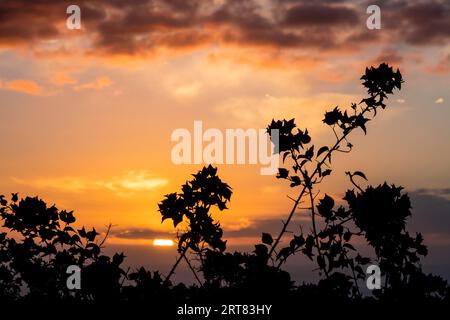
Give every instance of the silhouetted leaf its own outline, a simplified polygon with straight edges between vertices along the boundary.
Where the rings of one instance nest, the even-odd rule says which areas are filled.
[[[284,179],[288,177],[289,173],[289,170],[283,168],[279,168],[278,171],[278,175],[276,177],[280,179]]]
[[[266,257],[268,254],[268,250],[267,246],[262,244],[257,244],[259,245],[255,245],[255,249],[254,252],[257,256],[262,257]]]
[[[262,233],[262,241],[264,244],[271,245],[273,243],[273,239],[271,235],[267,233]]]
[[[359,176],[366,180],[367,182],[367,178],[363,172],[359,171],[356,171],[352,174],[358,176]]]
[[[324,198],[320,200],[318,205],[317,206],[317,207],[319,214],[325,217],[331,217],[332,213],[331,210],[333,209],[334,205],[334,201],[331,197],[326,194],[325,194]]]
[[[290,177],[292,182],[291,181],[290,187],[294,187],[300,185],[301,183],[301,181],[299,177],[297,176],[292,176]]]
[[[326,146],[324,146],[320,148],[317,153],[317,157],[318,157],[323,153],[328,151],[330,149]]]
[[[323,177],[330,175],[332,171],[331,169],[327,169],[323,171],[322,174]]]

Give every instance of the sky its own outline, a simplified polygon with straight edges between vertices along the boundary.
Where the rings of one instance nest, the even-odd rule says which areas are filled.
[[[331,143],[334,135],[322,122],[324,112],[338,105],[344,108],[365,96],[359,79],[367,66],[386,62],[400,69],[406,82],[400,91],[390,98],[387,109],[368,125],[368,135],[356,131],[350,139],[355,147],[351,154],[338,154],[333,161],[334,171],[320,190],[340,199],[350,185],[344,171],[364,171],[373,186],[386,181],[404,186],[412,198],[413,212],[411,229],[424,232],[426,243],[431,246],[429,269],[450,270],[450,125],[450,3],[446,1],[387,1],[221,0],[102,0],[96,1],[0,0],[0,130],[2,153],[0,169],[0,194],[36,195],[62,209],[74,210],[80,225],[94,226],[102,232],[110,222],[114,226],[108,242],[111,250],[126,248],[132,262],[166,267],[176,255],[174,248],[155,248],[151,245],[154,238],[174,238],[174,230],[169,222],[162,224],[157,205],[165,194],[177,191],[202,165],[175,165],[171,159],[171,133],[180,127],[193,131],[194,121],[201,120],[205,129],[265,128],[271,119],[295,118],[299,127],[308,129],[317,144]],[[231,248],[250,248],[262,230],[275,233],[290,210],[289,196],[296,193],[273,176],[260,176],[260,165],[218,165],[220,177],[234,189],[229,209],[214,216],[220,220]],[[381,30],[368,30],[366,7],[376,3],[381,9]],[[68,30],[66,9],[72,3],[81,8],[81,30]],[[308,218],[300,212],[296,220]]]

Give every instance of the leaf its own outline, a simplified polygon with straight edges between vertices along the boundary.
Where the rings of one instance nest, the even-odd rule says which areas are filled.
[[[362,257],[358,254],[355,258],[356,262],[362,265],[365,265],[371,262],[370,258],[364,257]]]
[[[287,259],[287,258],[292,252],[291,248],[290,247],[286,247],[281,249],[277,256],[278,259],[282,258],[283,259]]]
[[[267,246],[262,244],[257,244],[259,245],[255,245],[255,248],[254,253],[258,256],[260,257],[264,257],[268,255],[268,250]]]
[[[12,193],[12,198],[10,199],[14,202],[17,202],[18,200],[18,193]]]
[[[334,206],[334,201],[331,197],[326,194],[325,193],[325,197],[319,201],[319,203],[317,206],[318,211],[321,216],[326,217],[331,217],[332,215],[332,210]]]
[[[323,153],[329,150],[330,149],[326,146],[321,147],[318,151],[317,154],[316,158],[317,157],[318,157]]]
[[[119,253],[115,253],[113,257],[112,262],[114,265],[118,266],[123,262],[125,257],[123,253],[117,254]]]
[[[262,241],[263,243],[268,245],[272,245],[273,241],[273,239],[271,235],[267,233],[262,233]]]
[[[96,232],[95,228],[93,228],[93,230],[86,233],[86,237],[88,241],[92,242],[94,241],[96,237],[99,233]]]
[[[278,176],[277,174],[276,178],[281,179],[285,179],[287,178],[289,174],[289,170],[288,170],[284,168],[279,168],[278,171]]]
[[[300,185],[301,183],[301,181],[299,177],[297,176],[292,176],[290,177],[292,182],[290,185],[290,187],[294,187]]]
[[[353,174],[353,176],[359,176],[366,180],[366,181],[368,180],[364,173],[360,171],[355,171]]]
[[[314,155],[314,145],[310,147],[305,153],[305,157],[308,159],[312,159],[312,158]]]
[[[86,233],[84,225],[81,230],[80,228],[78,231],[78,232],[81,237],[85,238],[86,237]]]
[[[331,169],[325,169],[327,170],[323,171],[322,176],[323,177],[330,175],[332,171]]]
[[[292,250],[294,250],[304,245],[305,244],[305,240],[303,236],[304,235],[296,236],[294,234],[294,238],[290,241],[290,246]]]
[[[335,124],[342,118],[342,114],[338,107],[335,107],[333,110],[325,113],[325,118],[324,116],[323,122],[330,126]]]
[[[100,254],[100,250],[99,246],[93,243],[90,243],[86,245],[86,249],[91,251],[90,252],[94,255],[96,255]]]

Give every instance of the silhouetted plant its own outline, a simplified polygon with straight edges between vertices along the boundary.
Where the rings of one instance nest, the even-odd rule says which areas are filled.
[[[187,251],[190,249],[199,256],[201,261],[207,249],[206,246],[215,251],[223,252],[226,248],[226,241],[222,240],[223,231],[218,222],[214,222],[210,212],[212,207],[216,207],[221,211],[227,208],[226,203],[230,200],[232,193],[231,189],[227,184],[222,182],[217,175],[217,168],[210,166],[204,168],[194,175],[194,179],[185,183],[182,187],[182,193],[174,193],[166,195],[164,200],[159,205],[159,210],[162,216],[162,220],[171,219],[175,228],[185,219],[187,230],[180,235],[178,240],[178,249],[180,256],[167,276],[166,281],[170,279],[182,258],[185,259],[200,284],[202,283],[198,278],[195,270],[186,256]]]
[[[0,196],[0,218],[3,222],[3,227],[11,231],[0,233],[0,272],[5,275],[0,278],[0,291],[13,300],[20,295],[21,288],[29,291],[27,298],[32,299],[48,299],[71,298],[87,299],[96,298],[107,298],[118,293],[120,286],[119,280],[125,273],[120,267],[124,257],[123,254],[116,254],[111,258],[101,254],[101,247],[105,239],[96,241],[99,234],[94,228],[88,232],[84,227],[76,231],[72,226],[76,220],[72,211],[58,210],[54,205],[49,207],[44,201],[36,197],[28,197],[19,200],[18,195],[13,194],[9,203],[4,196]],[[86,266],[83,270],[83,290],[71,292],[66,285],[66,270],[69,265]]]
[[[374,247],[377,261],[385,276],[385,283],[382,293],[407,285],[412,276],[420,274],[419,256],[427,254],[420,233],[414,239],[405,230],[405,220],[410,214],[409,196],[400,193],[401,188],[382,186],[375,188],[369,187],[364,191],[355,183],[355,176],[367,180],[365,174],[359,171],[346,173],[360,193],[350,190],[346,193],[347,206],[335,208],[335,200],[326,194],[318,201],[319,192],[314,192],[316,186],[332,173],[331,164],[332,155],[336,152],[349,153],[353,147],[347,136],[354,130],[360,128],[366,135],[368,122],[372,120],[380,109],[385,109],[387,95],[400,88],[403,80],[399,70],[395,71],[385,63],[377,67],[367,68],[361,79],[369,95],[358,104],[352,103],[350,112],[336,107],[325,113],[323,122],[331,128],[336,139],[335,144],[316,148],[307,130],[297,128],[294,119],[272,121],[267,130],[270,135],[272,129],[277,129],[279,134],[278,152],[282,155],[283,163],[290,164],[290,168],[279,168],[277,178],[288,180],[291,188],[300,188],[299,195],[294,200],[294,205],[275,240],[269,233],[262,233],[262,243],[256,245],[253,253],[227,253],[224,246],[219,250],[214,246],[200,249],[197,244],[202,242],[202,235],[187,231],[180,237],[179,250],[183,257],[187,249],[186,240],[194,244],[192,250],[200,254],[201,268],[206,284],[210,287],[258,287],[260,280],[271,289],[276,281],[286,284],[281,286],[286,290],[291,287],[290,279],[279,269],[290,256],[300,252],[316,262],[323,278],[317,285],[324,293],[343,298],[362,298],[357,279],[365,278],[363,267],[371,262],[370,258],[361,256],[350,242],[356,237],[364,237],[370,246]],[[310,205],[312,233],[293,235],[287,246],[277,250],[300,203],[306,197]],[[181,222],[184,212],[191,213],[194,207],[187,208],[182,199],[190,195],[190,188],[183,187],[183,194],[168,195],[160,208],[163,218],[172,217],[175,225]],[[443,294],[446,284],[434,278],[437,283],[431,292]],[[210,217],[204,224],[209,231],[218,228]],[[210,166],[199,173],[212,172],[216,176],[216,171]],[[195,220],[188,216],[189,223],[195,226]],[[181,256],[170,273],[169,278],[181,258]],[[212,189],[205,194],[213,195]],[[221,228],[217,233],[222,238]]]

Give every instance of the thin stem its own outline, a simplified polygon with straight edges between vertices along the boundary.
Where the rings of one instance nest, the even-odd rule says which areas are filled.
[[[347,172],[345,173],[349,175],[349,178],[352,184],[361,192],[363,192],[362,188],[357,184],[356,183],[353,179],[353,175],[349,172]]]
[[[168,283],[171,277],[174,273],[180,262],[184,257],[185,256],[188,249],[188,246],[186,245],[178,258],[167,276],[164,282],[164,283]]]
[[[315,239],[318,255],[318,256],[322,258],[324,263],[325,263],[325,259],[324,259],[320,249],[320,245],[318,236],[317,231],[315,217],[314,198],[312,192],[312,188],[309,188],[309,192],[311,205],[311,209],[312,223],[313,231]],[[328,278],[328,271],[326,270],[326,266],[324,266],[323,269],[324,272],[327,278]]]
[[[110,223],[107,228],[107,230],[105,236],[101,242],[100,242],[98,246],[101,247],[102,247],[108,237],[110,232],[112,228],[112,224]]]
[[[187,255],[183,255],[183,257],[185,260],[187,264],[192,272],[194,276],[198,282],[201,288],[202,286],[203,288],[203,285],[197,274],[197,273],[193,267],[189,260],[186,256]]]
[[[356,274],[355,274],[353,262],[352,261],[351,269],[353,277],[354,283],[355,281],[355,286],[357,290],[358,296],[361,297],[361,292],[360,292],[357,280]],[[345,258],[349,260],[350,260],[347,255],[345,252]]]

